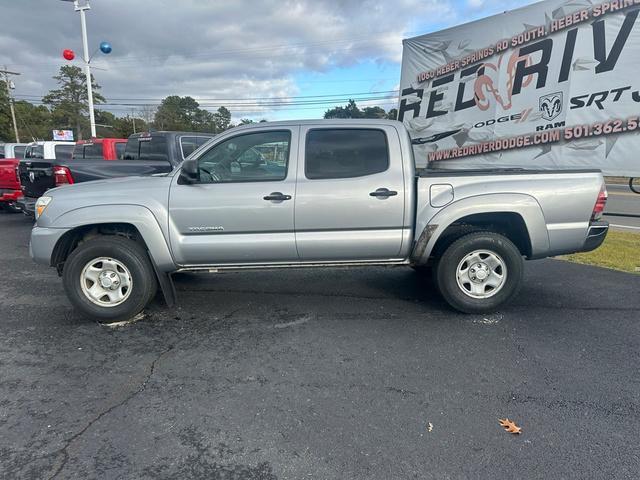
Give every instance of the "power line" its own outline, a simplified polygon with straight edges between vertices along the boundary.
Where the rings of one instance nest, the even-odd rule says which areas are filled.
[[[398,90],[384,90],[382,91],[357,92],[333,94],[313,95],[292,96],[280,97],[217,97],[213,98],[199,97],[196,99],[200,102],[212,101],[216,102],[239,101],[286,101],[298,99],[327,99],[327,101],[333,98],[339,99],[348,97],[358,101],[360,96],[369,95],[395,94]],[[111,97],[107,101],[145,101],[160,102],[166,98],[145,98],[127,97],[123,98]],[[43,96],[32,94],[22,94],[15,97],[27,97],[40,98]]]

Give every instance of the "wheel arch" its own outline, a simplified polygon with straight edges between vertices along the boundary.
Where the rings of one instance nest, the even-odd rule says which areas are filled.
[[[533,197],[521,194],[496,194],[469,197],[453,203],[438,212],[425,226],[414,247],[411,257],[412,264],[427,265],[431,257],[436,257],[458,238],[470,232],[484,230],[502,234],[513,242],[526,258],[540,258],[549,250],[549,240],[545,221],[541,207]]]
[[[69,211],[57,218],[51,227],[58,228],[64,228],[68,230],[56,243],[52,251],[51,260],[51,265],[57,267],[58,263],[68,255],[77,244],[78,238],[93,234],[117,234],[128,236],[144,244],[155,267],[161,271],[168,272],[176,269],[166,238],[157,219],[148,208],[137,205],[111,205],[107,206],[99,206],[85,207]]]
[[[87,207],[71,211],[56,219],[55,227],[69,229],[58,239],[51,252],[50,263],[60,273],[64,267],[64,262],[80,242],[97,235],[121,235],[132,239],[142,244],[148,253],[153,268],[167,304],[172,307],[176,302],[176,293],[170,274],[177,268],[172,256],[165,236],[156,218],[149,209],[136,205],[126,205],[126,210],[122,209],[123,205],[103,206]]]

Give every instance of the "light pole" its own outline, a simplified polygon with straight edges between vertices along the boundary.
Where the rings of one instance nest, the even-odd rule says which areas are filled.
[[[0,70],[0,73],[4,75],[5,84],[7,92],[10,108],[11,115],[13,124],[16,143],[20,143],[20,141],[16,119],[13,96],[11,90],[15,87],[11,81],[8,75],[20,75],[20,73],[8,71],[5,65],[4,70]]]
[[[94,109],[93,98],[89,52],[87,34],[85,12],[90,9],[89,0],[61,0],[68,2],[73,2],[76,11],[80,12],[83,47],[83,55],[86,78],[88,102],[91,136],[92,138],[96,137],[96,129]]]

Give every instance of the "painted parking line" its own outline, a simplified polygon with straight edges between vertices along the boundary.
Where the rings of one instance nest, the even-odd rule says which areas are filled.
[[[640,230],[640,227],[636,226],[631,226],[615,224],[610,224],[611,227],[621,228],[637,230]]]
[[[608,190],[608,195],[611,196],[627,196],[640,198],[640,195],[636,194],[632,192],[621,192],[613,190]]]

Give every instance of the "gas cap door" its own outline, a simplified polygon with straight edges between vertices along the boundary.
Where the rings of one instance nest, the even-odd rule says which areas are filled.
[[[430,203],[432,207],[438,208],[446,206],[454,200],[454,190],[452,184],[434,184],[430,186]]]

